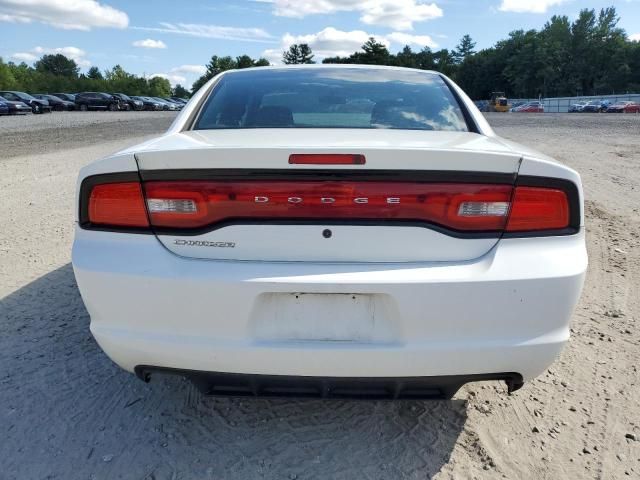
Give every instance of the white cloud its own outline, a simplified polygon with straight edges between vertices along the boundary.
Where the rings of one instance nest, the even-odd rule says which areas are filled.
[[[91,62],[86,59],[86,52],[80,48],[71,46],[53,48],[38,46],[27,52],[18,52],[11,55],[11,57],[17,60],[31,63],[35,61],[45,54],[61,54],[75,61],[78,66],[83,68],[91,66]]]
[[[38,56],[34,54],[26,52],[18,52],[11,55],[11,58],[20,62],[32,63],[38,59]]]
[[[426,3],[422,0],[273,0],[274,14],[280,16],[301,18],[307,15],[316,14],[329,14],[341,11],[356,11],[360,13],[360,22],[371,25],[381,25],[400,30],[409,30],[413,29],[413,23],[420,22],[442,17],[444,11],[434,3]]]
[[[171,70],[171,73],[194,74],[200,75],[204,74],[207,70],[205,66],[201,65],[192,65],[186,64],[188,65],[183,65],[176,67]]]
[[[163,73],[157,73],[150,75],[146,78],[151,78],[158,77],[168,79],[172,86],[179,84],[180,84],[184,85],[187,81],[186,77],[180,75]]]
[[[80,30],[90,30],[95,27],[127,28],[129,20],[127,14],[110,6],[101,4],[94,0],[0,0],[0,21],[16,23],[25,23],[38,22],[48,24],[61,29]]]
[[[636,41],[640,42],[640,33],[636,33],[629,36],[629,39],[632,41]]]
[[[401,32],[394,32],[387,35],[378,35],[359,30],[349,31],[342,31],[332,27],[327,27],[319,32],[311,34],[294,36],[288,33],[281,38],[281,45],[279,49],[266,49],[262,55],[272,63],[277,64],[281,63],[283,51],[287,50],[292,44],[306,43],[310,46],[315,56],[314,60],[318,61],[326,57],[341,56],[348,56],[357,51],[361,51],[361,47],[371,36],[388,48],[392,45],[399,47],[406,45],[424,47],[437,48],[437,44],[429,35],[413,35]]]
[[[521,13],[545,13],[550,7],[564,3],[569,0],[502,0],[499,10],[503,11]]]
[[[210,38],[241,41],[268,42],[274,38],[267,32],[260,28],[244,28],[202,24],[190,24],[180,23],[176,24],[164,22],[160,22],[161,27],[132,27],[133,29],[163,33],[169,33],[178,34],[202,38]]]
[[[266,58],[271,65],[279,65],[282,61],[282,56],[283,52],[286,48],[282,49],[267,49],[263,51],[261,57]],[[263,2],[266,0],[261,0],[259,1]],[[317,60],[317,57],[314,58]]]
[[[385,36],[388,40],[393,44],[397,44],[402,46],[407,45],[421,47],[421,48],[426,46],[433,49],[437,48],[438,44],[428,35],[413,35],[400,32],[394,32]]]
[[[147,39],[135,41],[131,44],[135,47],[154,49],[166,49],[167,45],[163,41],[159,40]]]
[[[196,77],[200,76],[206,72],[206,67],[201,65],[194,65],[186,64],[171,69],[167,72],[154,73],[146,78],[160,77],[169,80],[172,86],[179,84],[184,86],[188,86],[192,84]]]
[[[443,16],[443,11],[434,3],[428,4],[422,3],[418,3],[413,0],[397,1],[398,2],[387,1],[365,2],[364,5],[368,3],[373,5],[370,9],[363,12],[361,19],[364,23],[372,25],[381,25],[400,30],[413,30],[413,22],[421,22],[438,18]]]
[[[282,38],[280,55],[293,44],[305,43],[309,45],[316,56],[321,58],[333,56],[347,56],[358,50],[372,35],[364,31],[359,30],[349,31],[342,31],[332,27],[328,27],[318,32],[313,34],[293,36],[287,33]],[[378,38],[379,41],[389,47],[389,42],[383,38]]]
[[[17,23],[30,23],[30,19],[28,18],[23,17],[19,17],[12,15],[1,13],[0,14],[0,21],[4,22]]]

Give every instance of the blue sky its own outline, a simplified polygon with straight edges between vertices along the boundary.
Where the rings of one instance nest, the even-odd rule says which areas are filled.
[[[640,0],[416,0],[182,0],[126,1],[120,0],[0,0],[0,55],[5,60],[32,62],[43,54],[60,52],[75,59],[84,71],[93,64],[104,70],[118,63],[133,74],[166,76],[171,82],[190,86],[213,54],[235,56],[246,53],[254,57],[264,56],[274,63],[279,60],[282,50],[292,43],[309,42],[319,60],[324,56],[353,53],[370,34],[385,42],[393,53],[407,43],[417,50],[426,44],[434,48],[454,48],[462,35],[469,33],[477,43],[477,49],[489,47],[515,29],[541,28],[552,14],[564,14],[574,19],[581,8],[600,8],[614,4],[621,18],[620,26],[640,41]]]

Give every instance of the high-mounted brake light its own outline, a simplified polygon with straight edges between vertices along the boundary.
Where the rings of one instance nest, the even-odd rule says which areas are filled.
[[[139,182],[123,182],[121,183],[109,183],[97,185],[92,188],[89,198],[88,211],[88,219],[91,224],[99,226],[144,227],[149,227],[141,186]]]
[[[361,154],[291,154],[289,157],[289,164],[318,165],[364,165],[366,162],[365,156]]]

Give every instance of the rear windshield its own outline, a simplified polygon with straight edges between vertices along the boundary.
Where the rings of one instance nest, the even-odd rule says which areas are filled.
[[[229,73],[221,78],[206,101],[194,129],[291,128],[384,128],[388,129],[469,131],[459,105],[442,78],[434,73],[406,70],[353,68],[310,68],[285,70],[254,70]]]

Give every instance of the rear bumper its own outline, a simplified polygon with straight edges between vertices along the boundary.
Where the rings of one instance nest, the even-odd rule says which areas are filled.
[[[347,377],[308,377],[297,376],[238,374],[184,370],[143,366],[137,366],[134,371],[140,379],[146,382],[150,381],[151,376],[157,373],[183,376],[191,380],[203,394],[217,396],[303,397],[316,398],[333,398],[400,399],[447,399],[452,397],[460,387],[469,382],[496,380],[505,381],[509,393],[517,390],[523,386],[523,378],[518,373],[509,373],[424,377],[402,377],[380,378],[361,377],[357,378]]]
[[[374,378],[453,376],[515,372],[527,380],[539,375],[551,364],[569,338],[569,321],[580,294],[587,263],[584,233],[563,237],[504,239],[489,253],[471,262],[416,264],[327,264],[217,261],[186,259],[166,251],[153,236],[77,230],[73,250],[73,264],[79,288],[91,318],[91,331],[104,351],[120,366],[130,371],[145,365],[174,369],[243,374],[325,377]],[[292,338],[288,312],[274,308],[272,298],[296,293],[321,295],[351,294],[373,299],[366,334],[349,341]],[[329,324],[333,316],[315,312],[314,316]]]

